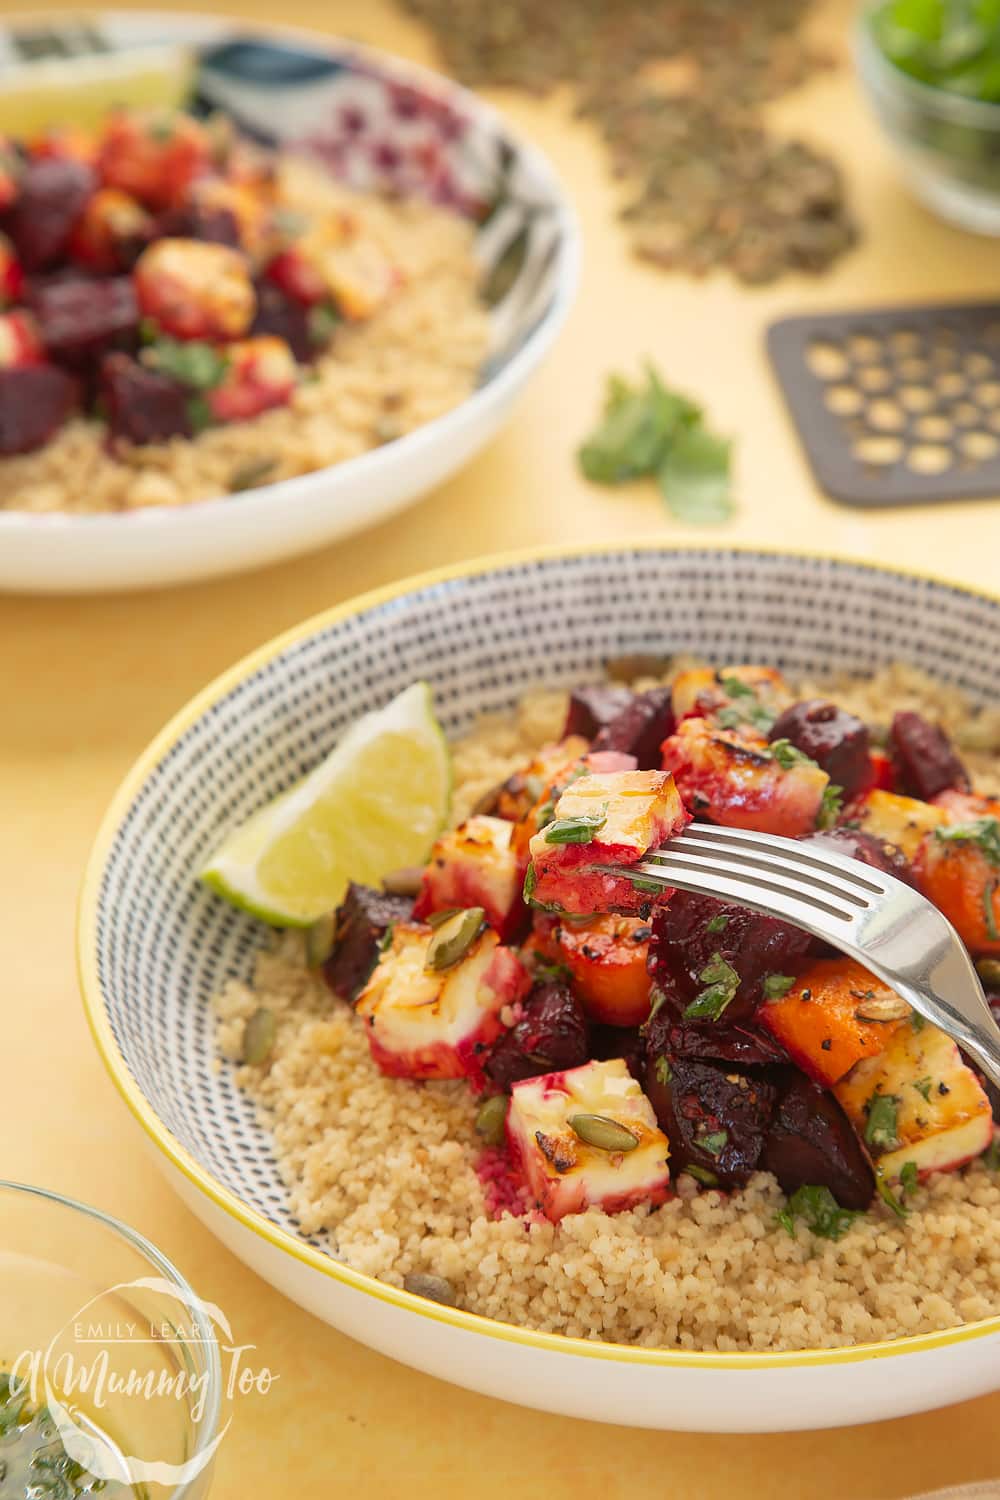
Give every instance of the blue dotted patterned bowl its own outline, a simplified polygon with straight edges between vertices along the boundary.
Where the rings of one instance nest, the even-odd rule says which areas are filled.
[[[233,1249],[289,1295],[362,1341],[430,1372],[511,1400],[596,1419],[705,1430],[764,1430],[848,1423],[894,1416],[993,1389],[1000,1350],[1000,1319],[886,1345],[806,1354],[720,1355],[628,1348],[533,1333],[414,1298],[345,1267],[300,1234],[288,1206],[267,1135],[227,1069],[218,1070],[209,1000],[229,975],[247,977],[265,930],[197,885],[193,874],[226,832],[312,767],[353,720],[419,678],[429,679],[447,733],[461,734],[480,712],[509,709],[529,685],[570,683],[591,677],[609,656],[692,651],[716,659],[762,659],[796,674],[870,670],[899,659],[919,665],[981,700],[995,699],[1000,651],[1000,601],[928,579],[831,559],[736,550],[670,550],[651,545],[523,556],[479,564],[394,586],[319,616],[258,651],[205,690],[156,739],[127,778],[107,815],[86,874],[79,923],[79,954],[86,1009],[107,1067],[191,1206]]]

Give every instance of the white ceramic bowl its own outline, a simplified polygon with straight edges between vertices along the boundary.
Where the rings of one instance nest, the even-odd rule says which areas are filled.
[[[79,53],[81,68],[94,65],[86,50],[96,34],[111,52],[179,47],[196,53],[192,105],[223,110],[257,137],[278,145],[307,143],[336,165],[337,173],[364,191],[387,187],[460,206],[477,215],[476,253],[491,311],[490,347],[476,390],[453,410],[394,442],[316,473],[193,505],[109,515],[34,514],[0,510],[0,589],[28,592],[101,591],[158,586],[226,574],[291,557],[371,525],[414,501],[457,470],[492,437],[558,334],[574,295],[578,278],[579,238],[571,206],[546,158],[515,137],[489,105],[441,76],[383,54],[312,34],[246,26],[230,19],[151,13],[106,12],[86,30],[55,16],[50,25],[53,56]],[[27,23],[11,22],[0,35],[0,56],[10,57],[21,27],[29,31],[36,54],[42,29],[35,16]],[[9,86],[11,75],[0,66],[0,85]],[[414,164],[433,158],[433,171]]]
[[[796,674],[869,670],[897,659],[916,663],[983,700],[995,698],[1000,650],[1000,601],[923,578],[830,559],[736,550],[669,550],[653,545],[502,558],[403,583],[322,614],[258,651],[206,689],[165,728],[128,775],[106,816],[86,873],[79,919],[79,961],[85,1004],[96,1041],[112,1076],[188,1204],[237,1254],[292,1299],[366,1344],[440,1377],[507,1400],[580,1417],[670,1429],[764,1431],[850,1424],[894,1417],[980,1394],[1000,1386],[1000,1316],[948,1332],[835,1351],[779,1354],[720,1354],[641,1349],[535,1333],[411,1296],[341,1265],[296,1228],[265,1132],[227,1069],[217,1072],[210,999],[226,975],[248,976],[264,930],[195,883],[194,873],[221,835],[318,761],[351,721],[420,676],[430,680],[447,733],[461,733],[480,712],[508,709],[530,684],[585,681],[612,655],[693,650],[716,660],[762,658]]]

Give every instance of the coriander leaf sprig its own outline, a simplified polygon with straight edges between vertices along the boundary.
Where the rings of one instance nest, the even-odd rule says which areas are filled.
[[[685,395],[668,389],[653,366],[646,364],[645,383],[634,387],[617,375],[610,376],[601,423],[579,449],[578,458],[583,475],[594,483],[617,485],[644,477],[656,478],[667,507],[678,519],[693,524],[715,524],[729,519],[735,508],[730,492],[731,472],[731,442],[706,428],[702,408]]]

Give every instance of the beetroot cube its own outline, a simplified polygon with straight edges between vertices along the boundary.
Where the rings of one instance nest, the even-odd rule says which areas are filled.
[[[787,1195],[805,1185],[826,1186],[841,1206],[852,1210],[866,1210],[875,1192],[872,1166],[840,1104],[831,1093],[822,1089],[796,1069],[788,1069],[781,1083],[773,1120],[765,1143],[761,1166],[775,1175]]]
[[[59,277],[35,282],[29,294],[29,304],[47,352],[59,360],[75,362],[111,348],[135,344],[139,320],[139,310],[131,279],[128,275],[97,280],[83,277]]]
[[[66,252],[72,231],[87,201],[97,186],[96,176],[90,167],[76,160],[52,157],[34,159],[28,163],[20,180],[19,196],[7,219],[6,230],[16,247],[21,261],[28,272],[41,270],[56,264]]]
[[[907,794],[928,801],[940,792],[950,788],[969,791],[970,783],[966,769],[944,731],[915,712],[901,712],[894,715],[890,729],[889,742],[901,789]]]
[[[125,354],[109,354],[103,359],[100,372],[100,393],[112,437],[138,444],[161,442],[175,436],[191,437],[192,429],[188,409],[188,393],[184,387],[170,378],[150,370]]]
[[[55,365],[35,364],[13,368],[0,368],[0,455],[6,456],[34,451],[49,440],[70,415],[76,401],[77,389],[75,381]]]
[[[864,722],[830,702],[818,699],[796,703],[779,715],[769,733],[770,742],[785,739],[827,772],[832,783],[841,787],[847,796],[851,795],[869,779],[869,732]]]
[[[576,688],[570,696],[568,711],[562,739],[572,735],[579,735],[592,740],[599,730],[612,723],[631,703],[635,695],[624,685],[607,682]]]
[[[743,1185],[758,1166],[773,1113],[776,1089],[765,1075],[722,1064],[662,1053],[657,1056],[649,1049],[644,1088],[669,1143],[671,1171],[675,1176],[690,1166],[725,1188]]]
[[[634,755],[639,770],[659,769],[661,763],[661,746],[664,740],[673,733],[674,727],[671,690],[665,687],[652,689],[636,696],[610,722],[599,728],[593,743],[594,751],[609,750]]]

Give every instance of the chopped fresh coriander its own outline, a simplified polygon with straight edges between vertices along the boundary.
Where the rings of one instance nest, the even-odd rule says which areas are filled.
[[[701,425],[690,427],[679,434],[664,457],[658,476],[660,488],[669,509],[677,519],[692,524],[718,524],[732,518],[735,508],[731,493],[731,440],[715,435]]]
[[[831,828],[835,825],[841,812],[843,799],[843,788],[833,783],[828,783],[823,792],[816,822],[817,829],[824,830]]]
[[[782,769],[787,771],[798,765],[816,766],[816,762],[797,748],[786,737],[773,741],[769,747],[772,755]]]
[[[839,1205],[828,1187],[815,1185],[803,1185],[792,1194],[783,1210],[778,1213],[776,1220],[794,1239],[795,1235],[795,1219],[801,1218],[809,1230],[818,1237],[839,1241],[859,1216],[859,1212],[845,1209]]]
[[[716,1158],[720,1156],[728,1141],[728,1132],[724,1130],[719,1130],[701,1135],[696,1138],[696,1144],[707,1153]]]
[[[377,949],[380,954],[388,951],[392,946],[394,931],[394,924],[390,923],[385,930],[377,944]]]
[[[763,985],[763,993],[766,999],[776,999],[785,996],[793,985],[795,981],[793,976],[774,973],[765,977]]]
[[[643,1024],[641,1030],[645,1033],[651,1021],[665,1002],[667,997],[665,992],[655,984],[651,987],[650,994],[651,1004],[649,1013],[646,1020]]]
[[[915,1010],[911,1012],[910,1019],[911,1027],[915,1034],[921,1032],[926,1024],[925,1017]]]
[[[308,337],[311,344],[316,347],[322,347],[329,343],[342,320],[334,305],[327,303],[315,305],[310,311],[308,317]]]
[[[660,882],[638,876],[633,875],[628,877],[633,888],[640,893],[656,896],[663,895],[664,887]]]
[[[704,1186],[713,1188],[718,1186],[718,1176],[710,1170],[695,1164],[687,1164],[682,1171]]]
[[[983,902],[984,920],[988,936],[991,941],[1000,940],[1000,932],[998,928],[994,912],[994,900],[998,886],[998,882],[994,881],[986,889],[983,894]]]
[[[753,727],[763,734],[768,734],[775,720],[775,715],[763,705],[755,701],[742,707],[730,705],[719,710],[715,715],[715,721],[719,727],[726,729],[737,729],[749,723]]]
[[[272,457],[262,456],[255,459],[248,460],[239,465],[232,471],[228,483],[228,489],[230,493],[242,492],[253,488],[267,480],[277,465],[277,460]]]
[[[985,1167],[989,1170],[995,1172],[1000,1172],[1000,1136],[995,1135],[990,1145],[984,1153],[981,1158]]]
[[[684,1019],[704,1019],[717,1020],[735,997],[740,981],[737,971],[715,951],[710,961],[698,976],[701,983],[706,986],[684,1011]]]
[[[881,1172],[876,1172],[875,1184],[878,1195],[890,1210],[899,1218],[904,1218],[908,1216],[910,1211],[903,1202],[892,1190],[887,1180]]]
[[[919,1177],[917,1165],[914,1161],[908,1161],[903,1166],[900,1173],[900,1183],[904,1192],[909,1194],[916,1190],[919,1184]]]
[[[730,918],[724,913],[720,913],[709,920],[706,926],[706,932],[715,935],[724,931],[727,926]]]
[[[864,1140],[869,1146],[886,1151],[895,1149],[899,1143],[897,1134],[898,1108],[900,1101],[896,1095],[875,1093],[868,1102],[867,1109],[868,1116],[864,1133]]]
[[[672,1071],[668,1059],[664,1056],[660,1056],[656,1061],[654,1070],[657,1080],[664,1086],[668,1085],[672,1077]]]
[[[193,431],[196,435],[212,425],[214,420],[211,408],[203,396],[198,393],[189,397],[186,403],[187,415]]]
[[[145,347],[143,362],[158,373],[168,376],[194,391],[204,391],[218,386],[224,378],[228,367],[229,360],[208,342],[194,340],[178,340],[162,337]]]
[[[930,1076],[914,1081],[913,1086],[916,1090],[925,1100],[929,1102],[932,1085],[932,1080]]]
[[[754,697],[754,691],[752,687],[735,676],[730,675],[719,678],[719,684],[723,691],[731,698],[747,696]]]
[[[537,873],[534,867],[533,863],[529,863],[525,876],[523,884],[523,897],[526,902],[531,900],[533,894],[537,884]]]
[[[533,978],[540,983],[559,983],[570,984],[572,977],[571,973],[567,966],[557,963],[546,962],[538,958],[536,954],[533,966]]]
[[[962,823],[942,826],[935,829],[935,836],[942,841],[951,842],[970,842],[975,844],[991,864],[1000,867],[1000,822],[997,818],[984,816]]]
[[[607,807],[601,813],[589,814],[579,814],[575,816],[557,819],[546,826],[544,833],[545,842],[558,845],[590,843],[607,821]]]

